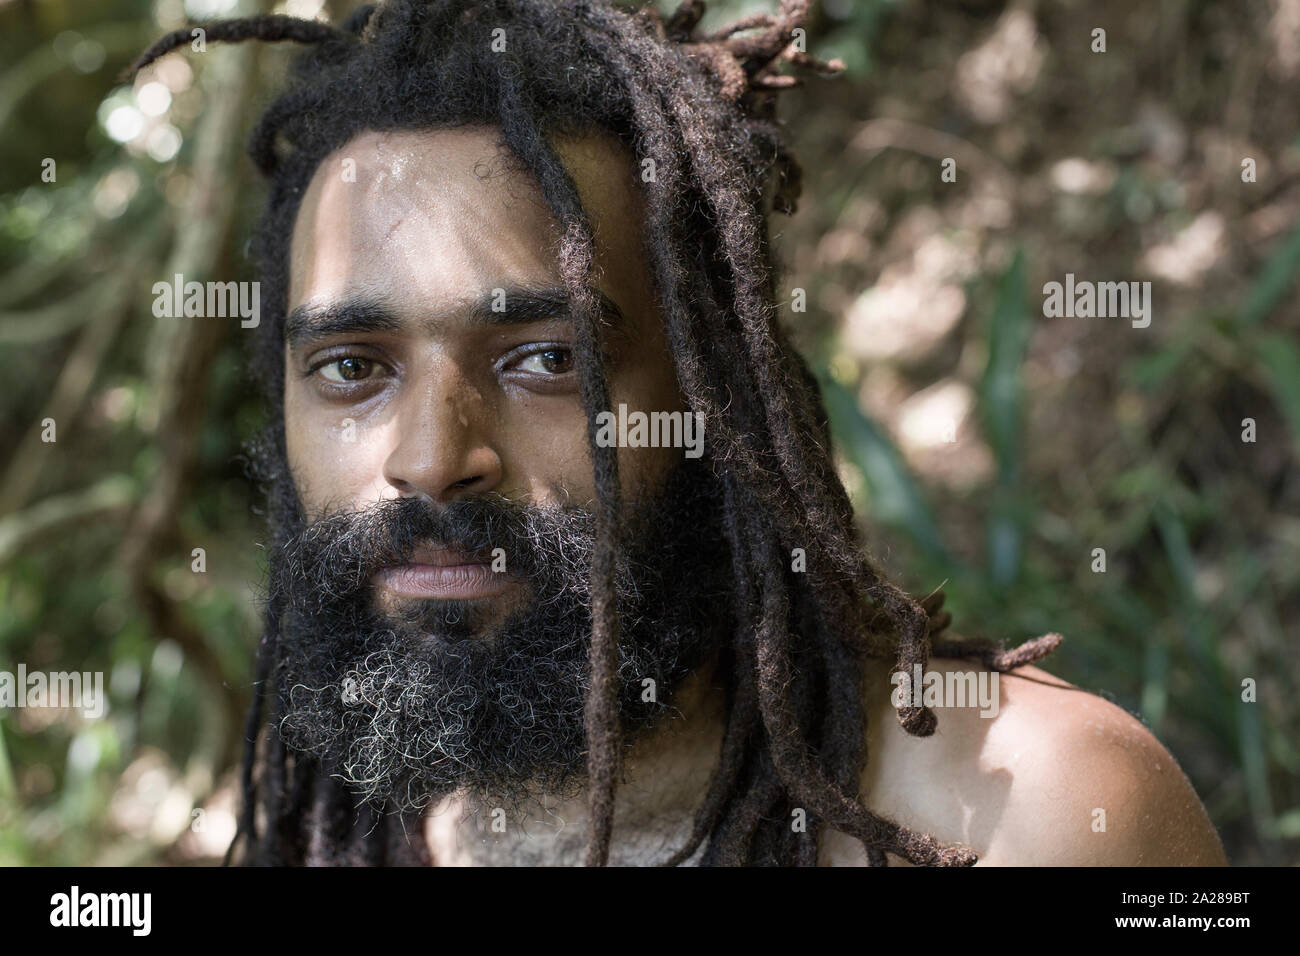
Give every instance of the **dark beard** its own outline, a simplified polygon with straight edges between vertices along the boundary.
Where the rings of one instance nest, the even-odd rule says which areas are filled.
[[[577,507],[538,508],[486,495],[439,507],[415,498],[393,499],[360,513],[327,515],[308,525],[293,518],[271,560],[271,589],[283,605],[275,681],[282,695],[280,731],[290,748],[308,753],[366,803],[385,811],[414,812],[457,790],[512,803],[542,793],[573,794],[585,772],[584,706],[590,681],[588,658],[592,625],[589,575],[595,539],[595,516]],[[634,498],[619,548],[615,588],[620,620],[621,719],[628,745],[664,715],[676,688],[726,642],[733,618],[728,599],[730,560],[721,523],[722,499],[710,464],[686,458],[672,470],[661,492]],[[416,544],[434,541],[473,555],[503,548],[507,569],[527,582],[526,602],[490,631],[484,628],[485,607],[467,601],[410,601],[395,611],[375,605],[369,581],[378,568],[407,560]]]

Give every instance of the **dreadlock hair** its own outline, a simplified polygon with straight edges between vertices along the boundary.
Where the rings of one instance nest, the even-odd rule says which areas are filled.
[[[876,816],[855,797],[865,761],[864,659],[893,658],[896,673],[925,667],[932,653],[976,658],[988,669],[1007,670],[1049,654],[1061,637],[1049,634],[1009,652],[989,641],[946,639],[942,592],[918,601],[884,580],[864,553],[849,500],[834,470],[828,422],[815,377],[778,325],[775,265],[766,214],[794,212],[802,175],[775,117],[776,93],[799,82],[780,70],[782,62],[828,75],[843,67],[802,53],[794,31],[805,23],[811,0],[779,0],[778,12],[747,17],[708,34],[698,29],[706,3],[686,0],[670,15],[616,8],[609,0],[391,0],[359,8],[342,27],[283,16],[263,16],[204,24],[208,41],[293,41],[309,47],[294,63],[287,91],[269,105],[251,138],[250,156],[269,181],[269,200],[255,240],[270,321],[262,321],[255,365],[272,408],[283,408],[282,328],[286,306],[288,244],[302,193],[321,160],[359,132],[481,124],[499,127],[509,150],[535,178],[561,232],[559,266],[575,314],[576,354],[596,488],[598,541],[592,571],[591,683],[585,710],[591,826],[586,863],[607,863],[623,743],[618,710],[618,618],[611,588],[621,511],[616,450],[596,444],[596,416],[610,405],[592,286],[593,234],[573,181],[551,144],[554,136],[611,133],[636,157],[654,159],[657,174],[644,183],[645,249],[682,392],[691,411],[705,415],[707,450],[722,472],[722,508],[737,600],[734,634],[724,653],[727,716],[719,760],[686,842],[663,863],[674,866],[695,856],[705,865],[816,865],[822,827],[833,827],[862,841],[872,865],[886,865],[886,850],[918,865],[971,865],[977,856]],[[258,658],[255,697],[248,719],[241,820],[227,860],[258,863],[429,863],[429,856],[414,820],[351,807],[348,795],[306,755],[287,752],[276,730],[285,688],[270,687],[271,722],[258,758],[263,701],[276,650],[283,596],[270,594]],[[896,715],[907,733],[926,737],[937,727],[932,710],[907,704]],[[159,39],[133,65],[137,70],[190,40],[190,27]],[[805,549],[807,573],[793,573],[787,560],[795,547]],[[807,812],[807,833],[794,833],[788,822],[795,807]],[[283,415],[270,436],[283,450]]]

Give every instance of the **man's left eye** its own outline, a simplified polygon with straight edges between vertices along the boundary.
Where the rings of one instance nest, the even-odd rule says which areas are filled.
[[[573,367],[573,359],[572,350],[563,348],[548,348],[530,354],[522,358],[515,367],[519,370],[536,374],[559,375],[571,371]]]

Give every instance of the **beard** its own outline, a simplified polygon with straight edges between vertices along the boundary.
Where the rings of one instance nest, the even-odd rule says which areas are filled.
[[[439,506],[421,498],[390,498],[362,512],[332,513],[306,523],[284,468],[277,471],[280,537],[270,561],[272,607],[281,607],[275,662],[281,736],[289,748],[306,754],[362,801],[383,812],[414,812],[455,791],[515,804],[543,794],[577,794],[586,775],[585,703],[590,685],[592,598],[590,576],[596,541],[595,514],[574,505],[540,507],[490,494]],[[731,557],[725,543],[719,482],[706,460],[682,459],[659,490],[643,490],[629,499],[616,551],[614,588],[619,624],[620,717],[626,748],[669,712],[674,690],[727,643],[733,617],[729,602]],[[472,555],[495,555],[518,581],[522,598],[503,613],[490,601],[409,599],[380,604],[372,588],[371,577],[383,567],[409,563],[414,548],[432,543]]]

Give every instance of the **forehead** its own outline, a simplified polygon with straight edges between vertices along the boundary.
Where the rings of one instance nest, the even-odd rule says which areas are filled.
[[[289,305],[324,303],[354,296],[382,297],[395,306],[439,308],[455,300],[514,283],[558,282],[558,230],[535,179],[512,158],[494,127],[474,127],[361,133],[321,161],[300,205],[291,243]],[[553,144],[573,179],[596,235],[597,282],[616,298],[648,295],[641,245],[642,208],[633,158],[610,137],[587,136],[554,140]]]

